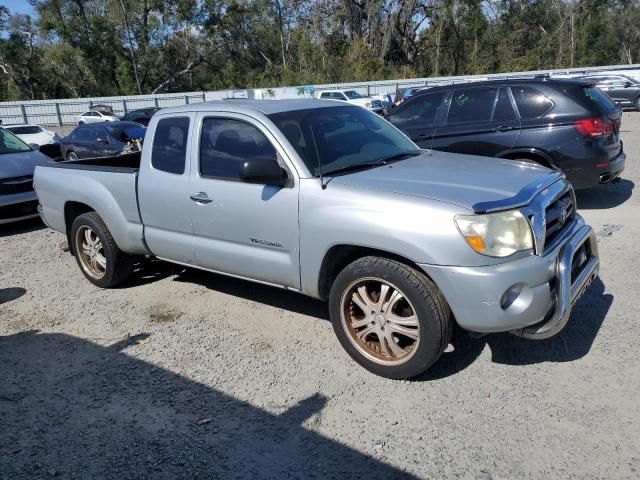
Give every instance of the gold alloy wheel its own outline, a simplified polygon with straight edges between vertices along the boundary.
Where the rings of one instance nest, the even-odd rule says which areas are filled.
[[[75,239],[75,243],[77,247],[77,254],[83,269],[87,274],[96,279],[100,279],[105,275],[106,271],[107,263],[102,243],[98,235],[88,226],[84,225],[77,229]]]
[[[351,343],[367,358],[381,365],[394,366],[404,363],[410,359],[416,351],[420,340],[420,329],[416,311],[401,290],[392,284],[379,278],[370,277],[356,280],[347,287],[341,298],[341,321]]]

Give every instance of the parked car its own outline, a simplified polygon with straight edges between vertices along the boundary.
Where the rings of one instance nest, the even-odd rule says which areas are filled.
[[[387,120],[404,132],[422,148],[531,162],[563,171],[575,188],[586,188],[602,183],[608,183],[619,177],[624,169],[626,156],[620,138],[621,110],[591,82],[581,80],[537,78],[529,79],[485,81],[432,88],[415,96],[394,109],[386,116]]]
[[[354,90],[322,90],[318,92],[317,98],[324,99],[344,101],[356,105],[360,106],[380,114],[384,114],[385,108],[381,99],[373,99],[369,97],[364,97]]]
[[[84,125],[78,126],[66,137],[62,139],[61,144],[62,157],[69,161],[75,161],[79,159],[107,157],[135,152],[140,150],[145,135],[146,127],[134,122],[119,121],[107,123]]]
[[[101,112],[101,111],[90,110],[90,111],[85,112],[76,117],[76,121],[77,125],[82,125],[92,123],[107,122],[111,122],[120,121],[120,117],[112,113]]]
[[[631,77],[623,75],[592,75],[590,76],[580,77],[584,80],[594,82],[596,86],[609,95],[616,104],[623,108],[633,108],[640,112],[640,83]]]
[[[427,87],[421,86],[422,87],[401,88],[397,89],[396,93],[394,97],[394,102],[396,106],[419,93],[427,89]]]
[[[332,325],[342,345],[356,361],[374,373],[392,378],[415,377],[435,363],[450,341],[455,323],[474,332],[510,331],[531,339],[546,338],[560,331],[567,322],[573,304],[597,274],[599,263],[595,235],[576,211],[573,190],[561,174],[536,165],[474,156],[424,151],[379,116],[345,102],[306,100],[237,101],[212,102],[165,109],[152,117],[142,154],[119,157],[119,167],[109,167],[103,162],[60,163],[36,169],[35,181],[43,219],[50,227],[65,234],[81,271],[92,284],[105,288],[116,286],[129,277],[135,256],[148,256],[276,286],[328,301]]]
[[[5,224],[38,216],[37,207],[38,202],[33,186],[33,180],[34,168],[38,165],[44,165],[49,160],[44,155],[32,148],[7,129],[0,127],[0,224]]]
[[[33,144],[39,146],[60,143],[60,138],[58,134],[54,132],[45,129],[41,126],[33,124],[22,124],[18,125],[5,126],[6,129],[28,144]]]
[[[123,120],[136,122],[145,126],[147,126],[152,116],[160,109],[155,107],[151,107],[149,108],[145,108],[134,110],[127,112],[123,118]]]

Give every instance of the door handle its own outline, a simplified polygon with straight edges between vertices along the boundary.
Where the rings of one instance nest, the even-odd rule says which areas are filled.
[[[513,127],[508,125],[502,125],[495,128],[494,131],[500,132],[507,131],[513,129]]]
[[[211,203],[213,200],[209,198],[207,194],[204,192],[199,192],[198,194],[190,196],[191,200],[192,200],[198,203],[205,204]]]

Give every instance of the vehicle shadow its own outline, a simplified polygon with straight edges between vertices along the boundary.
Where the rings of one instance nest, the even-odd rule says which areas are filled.
[[[173,279],[180,282],[194,283],[215,291],[297,313],[325,320],[329,320],[328,308],[326,303],[292,291],[212,273],[186,268]]]
[[[146,348],[142,345],[126,341],[106,347],[72,336],[29,331],[0,338],[0,477],[19,479],[46,478],[93,478],[110,479],[137,478],[223,478],[228,479],[265,478],[346,478],[399,479],[416,477],[314,432],[304,425],[306,420],[318,421],[328,398],[317,393],[301,400],[280,414],[273,414],[212,388],[126,354],[121,349]]]
[[[555,336],[545,340],[537,341],[529,340],[506,333],[494,334],[476,338],[463,331],[459,331],[452,341],[453,350],[444,354],[437,364],[417,380],[429,381],[441,379],[460,372],[472,364],[488,345],[490,349],[492,362],[510,365],[528,365],[547,362],[571,362],[587,356],[613,302],[613,295],[604,293],[604,285],[598,277],[592,284],[575,306],[570,319],[564,330]]]
[[[38,218],[32,218],[34,219],[23,220],[18,222],[0,225],[0,237],[12,236],[14,235],[32,232],[40,230],[47,228],[42,221]]]
[[[13,287],[11,288],[0,288],[0,305],[4,304],[17,299],[21,297],[26,293],[26,289],[19,287]]]
[[[631,197],[635,183],[626,179],[622,179],[617,182],[598,186],[593,188],[575,191],[578,209],[592,210],[595,209],[608,209],[616,207],[622,204]]]

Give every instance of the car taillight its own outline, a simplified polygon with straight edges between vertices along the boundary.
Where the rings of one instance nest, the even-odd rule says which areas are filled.
[[[597,138],[609,136],[613,131],[613,125],[610,121],[597,117],[595,118],[582,119],[574,122],[574,125],[579,134],[586,137]]]

